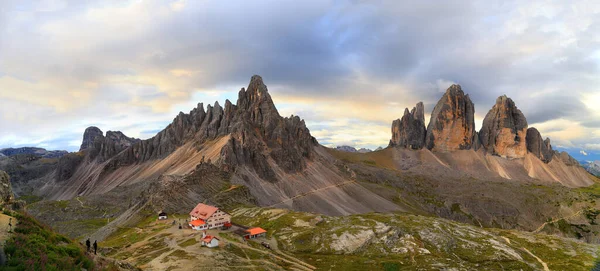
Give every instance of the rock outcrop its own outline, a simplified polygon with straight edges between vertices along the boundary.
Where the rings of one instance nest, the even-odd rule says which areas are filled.
[[[465,95],[460,86],[455,84],[448,88],[446,92],[436,105],[432,113],[430,121],[427,127],[425,145],[428,149],[438,151],[449,151],[471,149],[473,142],[475,132],[474,117],[474,106],[468,95]]]
[[[527,151],[528,151],[541,160],[546,163],[549,163],[552,159],[554,151],[553,152],[549,137],[542,141],[541,135],[537,129],[532,127],[527,129],[526,140],[527,147]]]
[[[128,137],[119,131],[107,131],[106,136],[103,133],[99,128],[93,126],[87,128],[84,133],[83,140],[80,150],[80,152],[86,152],[92,160],[97,158],[98,156],[100,161],[105,161],[119,153],[125,149],[140,141],[139,139]]]
[[[581,166],[579,162],[565,151],[560,152],[556,151],[554,151],[553,155],[555,156],[554,159],[558,158],[559,159],[568,166]]]
[[[87,130],[84,131],[82,143],[79,151],[83,151],[89,148],[94,147],[94,143],[97,137],[103,137],[103,132],[97,127],[92,126],[85,129]]]
[[[5,172],[4,171],[0,171],[0,205],[5,205],[3,204],[11,203],[14,199],[14,197],[11,186],[10,179],[9,175]]]
[[[527,152],[526,138],[527,128],[527,122],[524,116],[512,100],[504,95],[497,98],[496,103],[488,113],[484,119],[479,135],[482,146],[491,154],[507,158],[521,158],[525,156]]]
[[[422,102],[419,102],[409,113],[408,108],[405,109],[404,114],[401,119],[394,120],[392,124],[392,138],[389,144],[391,146],[396,146],[414,149],[420,149],[424,147],[425,143],[425,138],[427,133],[425,125],[424,112],[424,107]]]

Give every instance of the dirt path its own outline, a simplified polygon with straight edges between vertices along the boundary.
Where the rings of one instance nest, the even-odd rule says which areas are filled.
[[[545,222],[535,230],[531,232],[534,233],[539,233],[546,225],[555,223],[561,220],[562,219],[568,219],[579,215],[585,210],[579,210],[579,211],[569,216],[559,218],[549,221],[550,222]]]
[[[292,257],[294,260],[289,259],[279,256],[280,255],[269,250],[263,250],[257,249],[248,245],[235,241],[228,241],[240,247],[262,253],[267,254],[277,259],[287,263],[293,265],[297,268],[302,269],[300,270],[311,271],[316,270],[316,267],[315,267],[300,260]]]
[[[522,249],[527,252],[527,253],[533,257],[543,266],[543,270],[546,271],[550,271],[547,264],[538,257],[528,250],[527,248],[523,247]]]
[[[80,204],[82,208],[86,208],[85,207],[83,203],[80,199],[80,197],[76,197],[76,199]]]
[[[307,192],[300,194],[282,201],[271,205],[267,207],[274,207],[277,205],[291,201],[300,198],[316,193],[332,188],[339,187],[351,184],[355,184],[358,182],[354,181],[348,181],[344,182],[328,186],[320,188]]]
[[[550,269],[548,267],[547,263],[546,263],[541,259],[535,255],[525,247],[521,247],[521,249],[528,253],[529,255],[533,257],[543,266],[543,270],[546,271],[550,271]],[[511,240],[508,238],[504,236],[499,236],[502,238],[509,244],[511,244]]]

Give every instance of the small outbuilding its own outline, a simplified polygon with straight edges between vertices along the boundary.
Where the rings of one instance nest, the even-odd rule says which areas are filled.
[[[211,248],[220,246],[219,245],[219,240],[217,237],[209,235],[207,235],[202,238],[202,240],[201,245],[204,246]]]
[[[256,228],[251,228],[247,230],[246,231],[246,235],[244,235],[244,238],[247,239],[252,239],[260,237],[265,237],[267,231],[259,227],[254,227]]]
[[[159,212],[158,219],[159,220],[166,220],[168,218],[167,213],[163,212],[161,212],[160,214]]]

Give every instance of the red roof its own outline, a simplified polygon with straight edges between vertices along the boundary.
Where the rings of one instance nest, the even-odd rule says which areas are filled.
[[[189,223],[193,226],[198,226],[206,224],[203,220],[199,219],[197,220],[192,221]]]
[[[190,216],[198,217],[198,218],[206,220],[207,219],[215,213],[218,209],[217,207],[212,206],[201,203],[200,203],[190,212]]]
[[[266,233],[266,230],[263,229],[259,227],[255,227],[257,228],[252,228],[245,231],[247,232],[251,235],[256,235],[264,233]]]
[[[219,240],[218,238],[210,235],[205,236],[202,240],[206,243],[209,243],[213,240],[211,239],[215,239]]]

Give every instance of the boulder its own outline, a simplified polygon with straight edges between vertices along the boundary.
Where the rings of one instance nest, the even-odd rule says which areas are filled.
[[[389,144],[391,146],[396,146],[414,149],[420,149],[424,147],[426,134],[427,132],[425,127],[424,112],[424,107],[422,102],[419,102],[409,113],[408,108],[405,109],[404,114],[401,119],[394,120],[392,124],[392,138]]]
[[[468,95],[465,95],[463,91],[459,85],[454,84],[448,88],[446,92],[438,102],[434,108],[428,125],[426,134],[425,145],[428,149],[436,151],[450,151],[471,149],[475,133],[474,114],[474,106]]]
[[[538,158],[544,162],[548,163],[552,160],[553,154],[552,146],[551,146],[549,137],[545,139],[547,140],[542,140],[541,135],[537,129],[533,127],[527,129],[526,140],[527,147],[527,151],[531,153]]]
[[[527,122],[522,112],[516,106],[512,100],[504,95],[497,98],[496,103],[488,113],[484,119],[479,135],[482,146],[491,154],[500,156],[506,158],[521,158],[525,156],[527,152],[526,138],[527,130]]]

